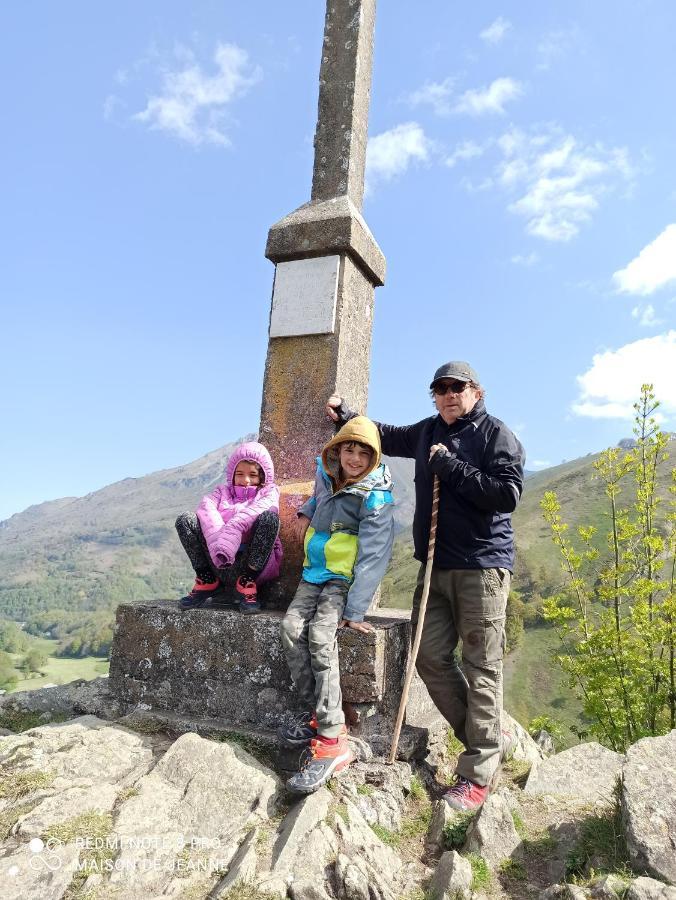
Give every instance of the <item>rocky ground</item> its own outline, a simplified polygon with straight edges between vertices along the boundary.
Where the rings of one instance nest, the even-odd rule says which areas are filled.
[[[516,723],[510,724],[518,738],[514,756],[503,768],[500,783],[477,816],[454,815],[439,798],[452,771],[456,747],[442,734],[423,758],[388,765],[372,756],[366,744],[354,742],[360,760],[315,795],[298,800],[285,791],[280,775],[289,764],[264,737],[235,735],[213,724],[203,737],[178,722],[159,721],[150,715],[123,716],[101,680],[6,697],[0,707],[0,896],[25,899],[148,900],[155,898],[262,900],[288,896],[295,900],[409,900],[471,898],[582,897],[676,900],[676,833],[676,731],[661,738],[643,739],[623,757],[591,742],[548,757]]]

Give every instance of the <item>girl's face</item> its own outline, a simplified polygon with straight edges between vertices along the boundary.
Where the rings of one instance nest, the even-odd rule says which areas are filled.
[[[233,485],[241,487],[247,487],[251,486],[258,487],[261,482],[261,471],[259,466],[255,463],[248,461],[240,461],[236,467],[233,478]]]

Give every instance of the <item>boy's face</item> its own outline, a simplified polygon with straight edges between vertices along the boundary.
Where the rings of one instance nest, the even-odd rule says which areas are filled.
[[[240,487],[259,486],[261,482],[261,475],[259,466],[255,463],[247,461],[240,461],[236,467],[233,478],[233,484]]]
[[[350,479],[357,479],[369,469],[372,459],[373,451],[354,442],[341,443],[339,458],[341,468],[345,476]]]

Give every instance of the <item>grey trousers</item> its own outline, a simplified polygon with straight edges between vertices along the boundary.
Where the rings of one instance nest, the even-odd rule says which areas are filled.
[[[505,645],[505,615],[511,579],[510,571],[501,568],[453,570],[438,569],[433,567],[422,636],[416,667],[436,706],[449,723],[465,749],[458,759],[457,773],[481,785],[489,784],[501,760],[502,667]],[[412,634],[417,623],[425,570],[422,564],[413,598]],[[455,650],[462,639],[462,667],[458,663]]]
[[[349,586],[347,582],[336,579],[317,585],[302,580],[282,622],[281,629],[281,639],[293,681],[298,692],[302,708],[309,713],[315,711],[319,734],[329,738],[338,737],[344,723],[336,632],[342,618]]]

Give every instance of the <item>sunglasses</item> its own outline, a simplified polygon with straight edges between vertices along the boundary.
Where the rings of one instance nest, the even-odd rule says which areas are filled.
[[[450,382],[435,384],[432,389],[435,395],[442,396],[448,393],[461,394],[469,384],[469,382],[455,380]]]

